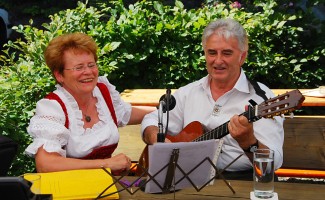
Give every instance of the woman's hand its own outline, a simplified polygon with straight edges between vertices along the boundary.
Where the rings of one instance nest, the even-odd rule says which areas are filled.
[[[124,171],[125,170],[129,170],[131,166],[131,159],[129,157],[122,153],[119,154],[114,156],[110,158],[104,160],[104,164],[103,167],[108,168],[109,168],[113,171],[120,170]]]

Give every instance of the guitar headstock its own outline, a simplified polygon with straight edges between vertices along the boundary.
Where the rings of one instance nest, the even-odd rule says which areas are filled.
[[[256,116],[266,118],[272,118],[273,116],[277,116],[283,114],[289,113],[295,110],[300,108],[305,98],[301,93],[299,90],[293,90],[280,95],[279,95],[264,102],[258,105],[257,114]]]

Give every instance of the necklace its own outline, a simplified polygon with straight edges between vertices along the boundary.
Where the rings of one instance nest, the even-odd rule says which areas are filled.
[[[85,114],[84,115],[86,123],[87,122],[91,122],[91,117],[89,115]],[[87,105],[86,112],[88,112],[88,108],[90,103],[90,100]]]
[[[86,122],[90,122],[91,121],[91,117],[87,115],[84,115],[85,117]]]

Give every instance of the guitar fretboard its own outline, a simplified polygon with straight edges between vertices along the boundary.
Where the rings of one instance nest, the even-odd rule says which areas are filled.
[[[221,125],[216,128],[209,131],[203,134],[199,137],[192,141],[196,142],[208,140],[215,139],[219,139],[229,134],[228,125],[230,121],[227,121],[227,122]],[[242,115],[243,115],[251,121],[250,119],[251,119],[252,114],[251,114],[254,110],[254,108],[250,108],[249,111],[247,111],[241,114]]]
[[[215,139],[219,139],[223,137],[228,134],[229,134],[228,125],[229,121],[219,126],[218,127],[207,132],[194,140],[192,141],[196,142],[208,140]]]

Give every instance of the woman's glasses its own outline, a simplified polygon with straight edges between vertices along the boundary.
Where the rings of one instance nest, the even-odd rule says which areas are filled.
[[[89,63],[85,65],[83,64],[76,65],[75,67],[70,68],[66,68],[63,70],[67,70],[80,71],[85,71],[88,67],[89,69],[93,69],[97,68],[97,63],[93,62],[94,63]]]

